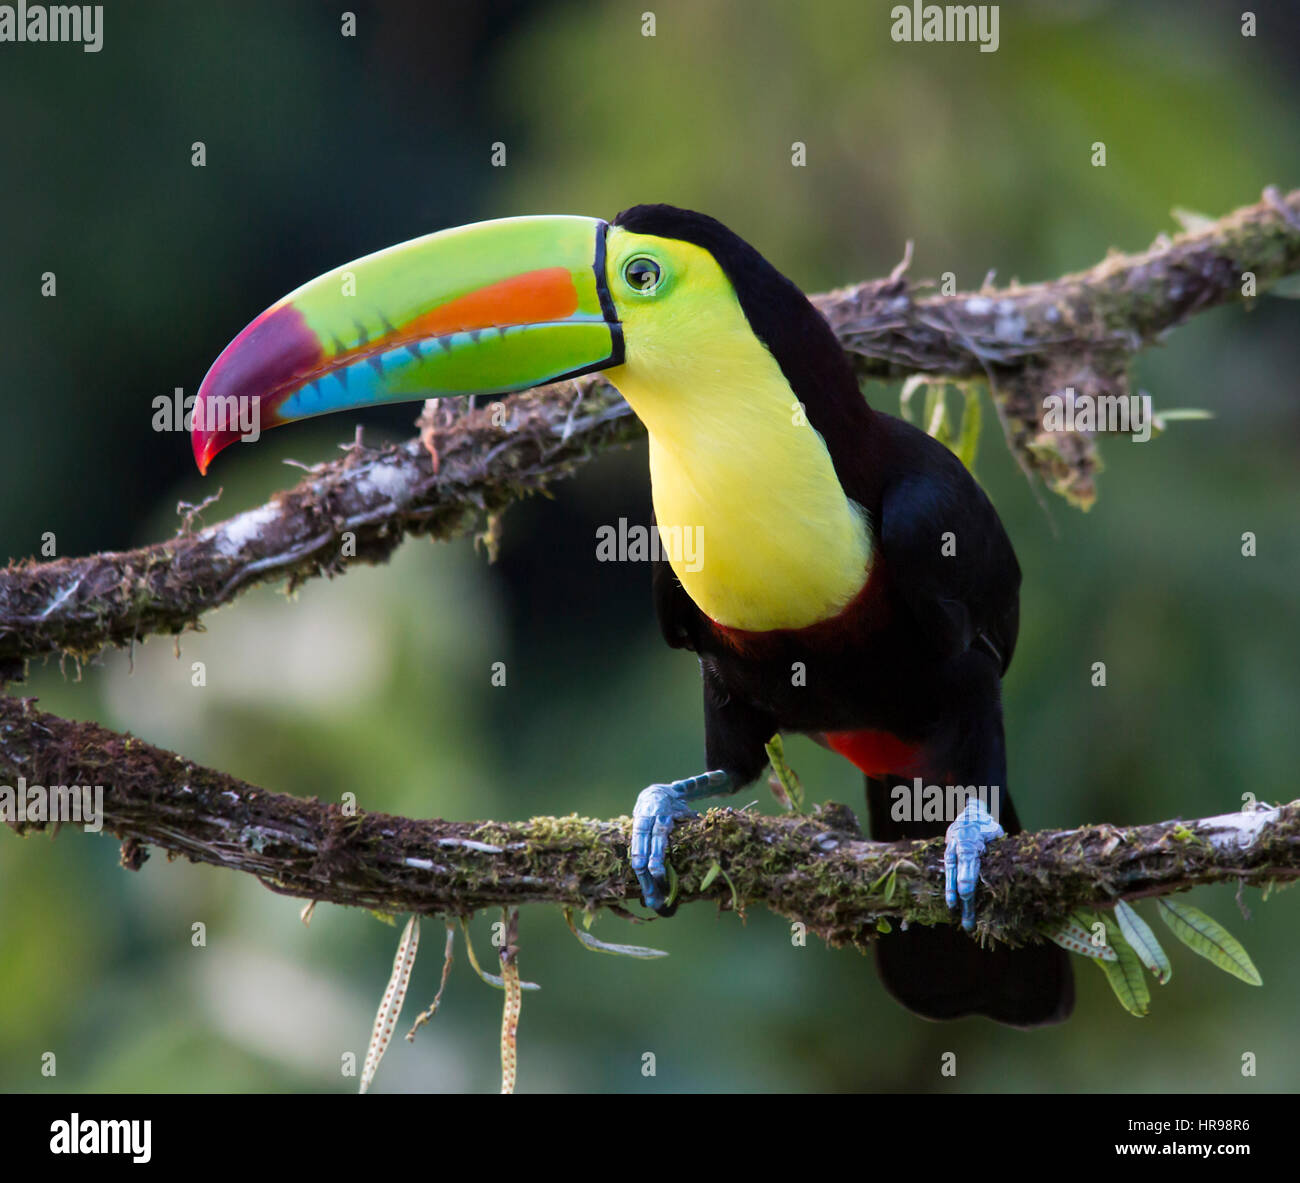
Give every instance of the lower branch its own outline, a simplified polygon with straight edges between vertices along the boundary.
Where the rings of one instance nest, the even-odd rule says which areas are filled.
[[[65,720],[37,709],[34,700],[0,696],[0,785],[12,790],[82,785],[103,786],[101,827],[123,840],[122,863],[138,870],[151,847],[250,874],[277,893],[392,913],[464,915],[486,907],[544,901],[586,909],[621,908],[640,896],[627,862],[629,819],[537,818],[518,823],[415,820],[272,793],[100,725]],[[850,809],[829,803],[809,815],[764,816],[738,809],[716,808],[675,831],[672,858],[682,904],[708,899],[724,907],[762,906],[803,925],[832,944],[866,944],[882,922],[952,923],[943,898],[943,841],[881,843],[864,840]],[[1300,800],[1286,805],[1204,819],[1121,828],[1103,825],[1017,835],[994,843],[985,854],[978,926],[981,935],[1019,943],[1032,938],[1040,925],[1084,908],[1226,881],[1262,886],[1300,878]],[[17,819],[15,794],[0,786],[0,811],[18,833],[57,825],[41,815]]]

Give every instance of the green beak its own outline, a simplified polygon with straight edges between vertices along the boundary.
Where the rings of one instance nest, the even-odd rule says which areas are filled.
[[[219,451],[239,438],[256,438],[262,429],[303,418],[378,404],[469,393],[502,394],[623,363],[623,337],[604,278],[606,222],[585,217],[537,216],[484,222],[435,233],[364,257],[305,284],[260,315],[227,346],[206,375],[195,400],[191,432],[194,455],[202,473]]]

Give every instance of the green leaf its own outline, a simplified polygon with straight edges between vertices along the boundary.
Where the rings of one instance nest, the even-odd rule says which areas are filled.
[[[573,922],[572,909],[565,907],[563,912],[567,925],[573,934],[583,946],[593,951],[642,959],[652,959],[667,956],[668,952],[647,947],[603,942],[587,932],[578,930]]]
[[[947,417],[946,383],[931,383],[927,386],[926,399],[922,422],[923,429],[929,434],[946,445],[949,441]]]
[[[778,732],[765,746],[773,772],[781,789],[777,794],[779,800],[784,792],[784,799],[781,803],[789,810],[797,814],[804,814],[804,793],[798,777],[785,762],[782,738]]]
[[[1204,957],[1226,972],[1251,985],[1262,986],[1262,978],[1244,947],[1215,920],[1200,910],[1177,901],[1161,899],[1158,902],[1161,918],[1180,940],[1195,952]]]
[[[680,878],[671,863],[666,863],[666,867],[669,883],[669,889],[665,903],[666,906],[670,907],[677,901],[681,883]]]
[[[900,394],[900,417],[910,423],[915,423],[911,411],[911,400],[917,389],[929,386],[929,379],[924,374],[913,374],[907,378],[903,384]]]
[[[1126,902],[1121,900],[1115,904],[1115,917],[1123,937],[1136,953],[1141,961],[1162,986],[1172,978],[1171,963],[1149,926]]]
[[[1094,960],[1105,975],[1116,997],[1128,1012],[1142,1018],[1147,1012],[1150,998],[1143,974],[1141,961],[1125,940],[1119,927],[1090,910],[1079,909],[1063,920],[1042,927],[1041,931],[1057,944],[1069,951]],[[1104,928],[1108,943],[1097,945],[1094,936],[1094,926],[1099,924]]]
[[[968,471],[974,472],[982,424],[982,406],[977,385],[967,383],[962,386],[964,398],[964,408],[958,437],[954,451]]]
[[[722,874],[731,892],[732,910],[739,914],[741,910],[738,894],[734,883],[725,870],[722,870]]]
[[[721,871],[721,864],[716,860],[714,860],[704,878],[701,882],[699,890],[702,892],[708,889]]]
[[[484,982],[498,989],[505,989],[505,982],[502,976],[489,973],[482,969],[477,959],[473,946],[466,917],[461,917],[461,924],[466,946],[468,959],[473,969]],[[541,987],[534,982],[520,981],[520,988],[526,990],[537,990]]]
[[[1094,913],[1079,911],[1053,924],[1046,925],[1040,930],[1053,942],[1073,953],[1096,960],[1115,961],[1118,956],[1108,944],[1099,946],[1094,943],[1090,924],[1102,922]]]
[[[1097,961],[1122,1006],[1130,1013],[1137,1017],[1144,1017],[1149,1010],[1150,996],[1141,961],[1137,954],[1124,938],[1118,926],[1112,922],[1106,922],[1107,933],[1116,954],[1116,961]]]

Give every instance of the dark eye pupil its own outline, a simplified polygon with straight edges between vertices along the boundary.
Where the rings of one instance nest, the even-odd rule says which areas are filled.
[[[660,269],[657,263],[648,259],[637,259],[629,263],[626,269],[625,274],[630,286],[645,291],[652,289],[658,283],[660,276]]]

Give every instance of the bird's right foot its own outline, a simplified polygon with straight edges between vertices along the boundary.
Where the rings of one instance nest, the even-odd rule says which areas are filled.
[[[969,801],[962,813],[948,828],[946,835],[945,864],[945,895],[948,908],[955,909],[960,902],[962,914],[962,927],[968,931],[973,931],[975,920],[975,899],[983,851],[989,842],[1004,835],[1005,831],[979,799]]]

